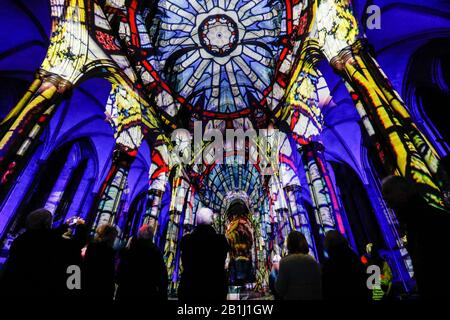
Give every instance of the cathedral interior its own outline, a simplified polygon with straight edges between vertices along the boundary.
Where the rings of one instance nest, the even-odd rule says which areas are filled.
[[[407,293],[412,287],[413,269],[396,216],[381,197],[381,180],[389,175],[400,175],[416,181],[430,204],[445,211],[449,204],[450,184],[447,173],[450,148],[450,2],[434,0],[176,0],[3,0],[0,9],[0,236],[1,245],[0,264],[4,262],[11,242],[22,231],[27,214],[43,206],[53,214],[55,227],[72,217],[83,217],[93,231],[100,223],[112,223],[120,227],[120,240],[125,244],[144,222],[155,226],[155,242],[163,253],[173,289],[181,275],[179,240],[194,228],[196,212],[204,206],[214,210],[216,231],[225,234],[232,246],[231,257],[251,260],[257,290],[266,287],[273,257],[284,254],[286,237],[291,230],[299,230],[307,237],[310,253],[320,262],[327,256],[322,244],[325,231],[336,229],[343,234],[360,257],[370,242],[378,246],[391,267],[395,283]],[[260,161],[247,161],[261,146],[254,137],[223,151],[224,162],[208,158],[208,143],[188,144],[199,123],[202,134],[214,128],[224,135],[227,130],[265,129],[284,133],[270,158],[271,174],[265,174]],[[199,151],[203,156],[199,160],[178,161],[181,156]],[[381,11],[378,28],[369,9],[375,4]],[[238,202],[248,209],[234,216],[229,209]]]

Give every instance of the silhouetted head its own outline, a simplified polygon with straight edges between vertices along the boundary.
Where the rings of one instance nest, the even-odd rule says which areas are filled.
[[[382,191],[383,197],[388,205],[390,207],[395,210],[400,209],[407,207],[411,200],[418,196],[419,196],[414,184],[409,181],[403,177],[397,176],[389,176],[382,181]]]
[[[153,241],[154,232],[153,227],[147,224],[145,224],[140,227],[140,228],[137,235],[138,239],[148,240]]]
[[[325,234],[324,243],[324,247],[326,251],[327,251],[329,255],[334,255],[335,253],[340,251],[349,249],[348,241],[347,240],[341,233],[336,230],[330,230]]]
[[[50,229],[52,224],[52,214],[47,210],[43,208],[41,208],[32,212],[27,216],[26,221],[26,229],[35,231],[39,230],[43,230]]]
[[[196,216],[196,224],[199,225],[212,225],[213,223],[213,216],[214,214],[212,210],[206,207],[199,209]]]
[[[103,242],[112,247],[119,233],[118,229],[114,226],[109,224],[101,224],[96,230],[96,235],[95,240],[98,242]]]
[[[228,217],[243,216],[247,216],[249,211],[245,203],[241,200],[234,200],[236,201],[232,202],[227,211],[227,215]]]
[[[287,247],[289,254],[296,254],[298,253],[307,254],[309,253],[309,249],[307,241],[305,237],[301,232],[297,231],[291,231],[289,235],[288,236],[287,243]]]

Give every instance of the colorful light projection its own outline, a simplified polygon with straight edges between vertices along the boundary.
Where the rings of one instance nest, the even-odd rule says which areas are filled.
[[[33,145],[54,112],[65,93],[85,79],[92,77],[103,77],[111,82],[112,88],[106,108],[108,119],[114,131],[117,155],[101,188],[93,219],[94,226],[101,221],[115,222],[115,216],[129,169],[143,140],[149,141],[152,162],[149,174],[149,200],[142,221],[152,223],[159,228],[162,197],[170,188],[170,204],[167,231],[163,238],[165,255],[174,289],[180,272],[178,239],[194,225],[196,208],[207,204],[220,214],[225,211],[227,197],[244,193],[253,216],[252,225],[255,232],[255,260],[259,288],[265,282],[271,257],[282,252],[287,234],[294,228],[306,233],[312,254],[320,256],[309,224],[313,222],[302,204],[301,187],[309,189],[316,221],[322,233],[332,228],[347,233],[344,213],[341,209],[325,160],[316,148],[323,126],[320,98],[326,85],[317,66],[318,60],[324,56],[345,81],[365,127],[379,151],[388,172],[405,176],[421,184],[428,202],[443,208],[443,193],[449,191],[448,177],[438,167],[439,158],[430,143],[413,123],[405,106],[374,60],[367,52],[349,0],[323,0],[319,1],[275,0],[164,0],[152,2],[135,0],[114,0],[98,2],[90,0],[53,0],[52,5],[52,35],[49,48],[37,78],[22,99],[2,124],[0,177],[2,186],[10,186],[30,156]],[[277,149],[277,168],[270,178],[263,177],[257,165],[222,165],[215,163],[197,165],[173,165],[169,155],[173,146],[167,136],[173,129],[184,127],[191,130],[195,119],[222,130],[242,128],[266,128],[272,123],[287,134],[289,145],[296,148]],[[309,186],[302,186],[298,177],[300,169],[306,172]],[[293,160],[300,156],[303,167]]]
[[[448,176],[439,165],[440,160],[437,152],[412,121],[409,112],[403,102],[386,77],[376,62],[367,51],[365,41],[359,40],[351,47],[345,49],[331,61],[332,66],[346,79],[348,88],[370,135],[380,141],[376,141],[382,162],[388,167],[390,172],[407,177],[417,183],[428,202],[441,209],[445,209],[444,198],[449,187]],[[366,123],[369,118],[371,123]]]

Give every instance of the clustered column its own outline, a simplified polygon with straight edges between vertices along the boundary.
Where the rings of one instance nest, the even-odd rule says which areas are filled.
[[[309,220],[305,209],[301,203],[299,203],[298,199],[301,192],[301,187],[297,185],[290,185],[284,188],[289,201],[290,218],[294,229],[303,233],[307,239],[310,250],[317,258],[316,250],[312,233],[310,226]]]
[[[1,138],[0,143],[0,184],[2,191],[0,197],[3,198],[6,191],[10,188],[33,151],[43,130],[56,110],[56,106],[65,93],[72,87],[71,83],[56,75],[43,70],[39,70],[35,79],[24,96],[1,124],[0,129]]]
[[[148,197],[146,211],[141,220],[141,224],[149,224],[154,228],[155,240],[159,245],[158,230],[159,226],[158,222],[160,215],[162,200],[168,184],[170,167],[169,169],[169,155],[167,146],[160,141],[151,144],[153,147],[151,153],[151,164],[149,172],[149,182]]]
[[[345,229],[343,223],[337,198],[334,187],[329,175],[323,153],[324,149],[323,145],[318,142],[312,142],[301,146],[301,152],[305,170],[312,198],[315,205],[316,218],[322,237],[327,231],[337,229],[343,234],[345,234]]]
[[[440,164],[440,159],[432,145],[419,130],[411,118],[410,114],[405,105],[377,63],[367,50],[367,43],[365,39],[361,39],[343,50],[330,62],[335,71],[343,77],[355,103],[364,125],[369,135],[375,143],[382,161],[389,173],[400,175],[417,182],[428,202],[439,208],[444,208],[449,195],[450,185],[448,176]]]
[[[113,158],[111,167],[102,185],[98,194],[99,200],[95,212],[95,219],[92,225],[92,230],[95,230],[99,226],[107,223],[114,224],[116,216],[118,212],[121,198],[122,198],[123,191],[126,185],[129,170],[136,156],[137,152],[136,150],[128,150],[120,146],[117,146],[113,153]]]
[[[182,229],[183,218],[182,214],[186,212],[186,206],[188,191],[190,187],[189,184],[182,175],[182,170],[181,165],[173,169],[176,170],[172,185],[172,192],[169,213],[169,219],[167,229],[166,239],[164,249],[164,254],[168,271],[171,290],[175,291],[177,287],[180,263],[179,264],[180,257],[179,242],[181,239],[183,230]]]

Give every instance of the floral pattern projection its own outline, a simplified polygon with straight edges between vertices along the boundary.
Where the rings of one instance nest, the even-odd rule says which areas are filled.
[[[143,140],[147,140],[152,150],[147,209],[141,221],[168,231],[157,239],[164,247],[172,288],[176,288],[180,269],[178,239],[193,228],[197,208],[207,205],[218,214],[217,227],[223,233],[226,229],[224,213],[233,199],[245,200],[252,214],[248,219],[252,229],[253,259],[259,289],[266,285],[272,255],[281,253],[287,235],[291,229],[301,230],[307,237],[311,254],[320,257],[310,225],[314,219],[321,235],[329,229],[336,229],[351,237],[328,170],[320,139],[323,123],[321,108],[330,98],[326,83],[317,67],[317,62],[324,56],[345,81],[366,129],[375,144],[388,171],[413,179],[423,186],[427,200],[438,207],[443,207],[443,194],[449,190],[445,175],[438,167],[439,160],[432,146],[414,125],[405,106],[367,50],[348,0],[162,0],[158,1],[120,0],[51,0],[53,22],[51,44],[36,81],[2,125],[0,174],[2,185],[10,185],[27,159],[27,153],[51,117],[64,93],[88,77],[104,77],[113,84],[106,108],[106,115],[114,131],[116,142],[112,166],[102,186],[92,227],[104,222],[114,222],[129,169]],[[261,162],[236,165],[238,148],[226,150],[225,159],[235,159],[226,164],[203,160],[198,163],[175,163],[171,156],[174,145],[169,138],[173,129],[184,128],[192,132],[195,121],[202,121],[203,129],[262,129],[274,126],[286,134],[276,149],[271,176],[262,174]],[[160,217],[162,197],[170,191],[169,218]],[[262,145],[256,137],[240,148],[251,153]],[[309,216],[305,209],[303,189],[309,193],[314,213]],[[302,186],[299,179],[300,171],[305,172],[309,184]]]

